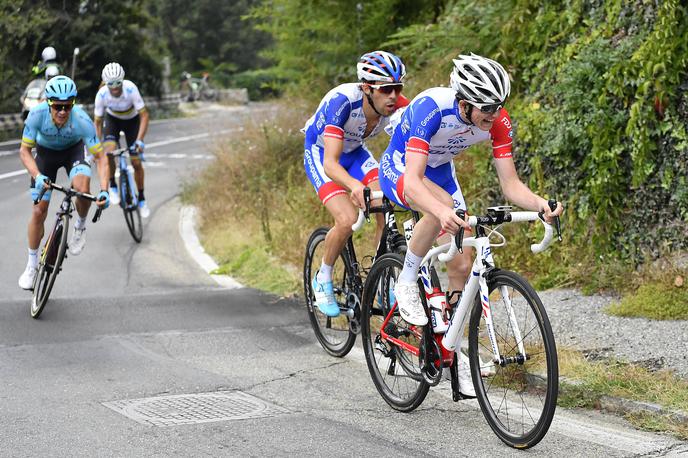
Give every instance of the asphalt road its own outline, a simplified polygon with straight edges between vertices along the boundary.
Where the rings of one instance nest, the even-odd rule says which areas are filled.
[[[374,389],[358,347],[345,359],[330,358],[318,346],[307,321],[305,309],[297,300],[284,300],[247,288],[227,290],[217,285],[189,256],[179,232],[179,188],[212,160],[212,143],[228,138],[248,115],[260,120],[262,108],[243,108],[210,110],[196,117],[154,122],[148,135],[146,196],[153,212],[145,224],[143,242],[136,245],[128,234],[119,208],[109,209],[98,224],[88,226],[86,247],[79,257],[69,257],[40,320],[29,317],[30,293],[20,290],[16,282],[26,263],[26,228],[31,206],[27,191],[28,181],[16,154],[17,144],[0,144],[0,392],[0,456],[346,456],[568,456],[620,456],[672,454],[688,451],[686,444],[665,436],[635,431],[620,419],[595,413],[559,410],[549,434],[539,445],[525,453],[506,448],[492,433],[474,401],[452,402],[447,385],[436,386],[421,407],[407,415],[390,410]],[[173,416],[181,404],[195,406],[187,416]],[[210,421],[223,415],[241,419]]]

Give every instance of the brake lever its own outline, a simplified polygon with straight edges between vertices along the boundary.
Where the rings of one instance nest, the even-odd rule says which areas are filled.
[[[456,235],[455,238],[456,245],[459,253],[463,253],[462,242],[463,242],[464,230],[464,226],[460,226],[459,230]],[[461,209],[456,210],[456,214],[460,219],[465,220],[465,211]]]
[[[370,222],[369,214],[370,212],[370,206],[371,190],[370,188],[366,186],[363,191],[365,206],[364,215],[366,219],[367,222]]]
[[[561,243],[562,240],[560,224],[560,220],[559,216],[555,216],[554,222],[557,234],[558,239]],[[555,211],[557,207],[557,203],[556,199],[549,199],[548,202],[549,207],[551,211]]]

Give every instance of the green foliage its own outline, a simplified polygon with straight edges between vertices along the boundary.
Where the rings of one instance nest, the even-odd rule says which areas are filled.
[[[618,316],[643,317],[656,320],[684,320],[688,319],[688,288],[677,288],[670,284],[647,284],[640,287],[635,294],[624,297],[621,301],[608,307],[606,311],[610,314]]]

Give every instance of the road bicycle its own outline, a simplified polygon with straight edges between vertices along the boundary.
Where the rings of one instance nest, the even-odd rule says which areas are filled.
[[[55,223],[43,247],[40,257],[37,271],[32,289],[33,293],[30,311],[32,318],[37,319],[45,307],[57,276],[61,270],[63,262],[66,257],[68,245],[69,220],[75,207],[72,201],[72,197],[81,197],[95,202],[97,197],[87,193],[79,192],[71,188],[67,189],[54,183],[46,182],[46,186],[41,191],[33,204],[38,204],[47,190],[51,189],[63,192],[65,196],[58,211]],[[93,218],[93,223],[97,222],[101,215],[102,209],[98,207]]]
[[[143,230],[142,220],[138,203],[138,192],[134,178],[133,168],[130,162],[130,149],[134,148],[133,144],[131,148],[122,148],[106,153],[115,159],[116,168],[115,173],[115,178],[118,183],[118,189],[120,197],[120,201],[119,206],[122,208],[127,227],[133,239],[138,243],[142,242]]]
[[[485,216],[469,216],[468,223],[476,235],[464,239],[462,228],[451,242],[431,249],[422,261],[418,281],[421,299],[429,319],[428,325],[420,327],[409,324],[400,317],[394,297],[379,296],[379,291],[397,278],[403,267],[403,257],[395,253],[382,255],[373,264],[365,282],[361,312],[361,331],[365,356],[372,379],[379,393],[392,408],[406,412],[413,410],[423,402],[430,388],[442,381],[444,369],[449,371],[453,401],[462,399],[458,384],[458,360],[461,348],[466,344],[472,380],[479,405],[490,427],[503,442],[514,448],[530,448],[545,436],[554,415],[558,393],[558,363],[554,338],[545,308],[532,286],[517,273],[496,268],[491,248],[506,245],[506,238],[498,231],[500,224],[539,221],[544,225],[545,233],[541,243],[530,245],[533,253],[540,253],[551,243],[554,229],[544,221],[543,212],[512,212],[510,206],[489,207]],[[448,304],[435,270],[434,261],[446,262],[454,257],[465,245],[475,249],[475,258],[461,298],[453,311]],[[561,237],[558,217],[554,223],[560,241]],[[459,210],[456,214],[463,219],[465,214]],[[550,208],[556,208],[556,202],[550,201]]]
[[[314,274],[317,270],[323,257],[325,237],[330,229],[326,227],[319,227],[309,237],[306,247],[303,275],[304,292],[309,319],[318,340],[326,352],[336,357],[342,357],[349,353],[355,342],[356,335],[360,333],[360,301],[362,296],[363,280],[366,270],[357,259],[354,247],[353,238],[349,238],[333,267],[332,276],[334,294],[340,309],[340,315],[336,317],[329,317],[322,313],[317,306],[311,283]],[[393,204],[379,191],[371,192],[370,188],[364,188],[365,210],[359,210],[358,221],[351,227],[355,231],[360,229],[371,213],[380,213],[384,215],[385,224],[383,228],[382,235],[376,251],[375,258],[388,253],[405,253],[406,239],[397,229]],[[380,206],[370,207],[370,200],[383,199]]]

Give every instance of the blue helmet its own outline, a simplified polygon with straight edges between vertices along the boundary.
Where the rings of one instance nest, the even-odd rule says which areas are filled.
[[[63,75],[59,75],[49,80],[46,85],[45,90],[46,99],[52,100],[51,99],[64,101],[75,98],[77,95],[77,90],[76,85],[72,79]]]
[[[360,57],[357,67],[357,73],[359,80],[367,82],[386,83],[401,83],[406,75],[405,67],[400,58],[391,53],[383,51],[374,51],[366,54]]]

